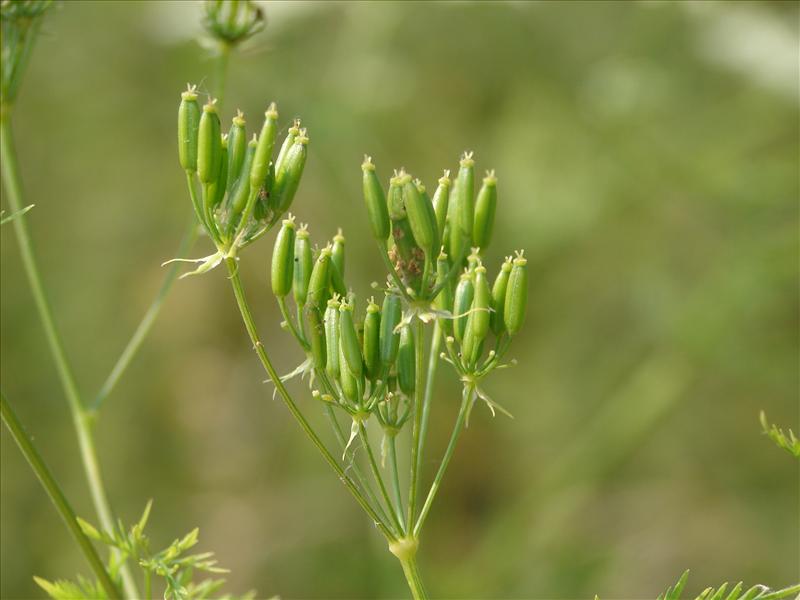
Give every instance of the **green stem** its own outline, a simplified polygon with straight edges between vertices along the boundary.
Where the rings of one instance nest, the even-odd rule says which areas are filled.
[[[415,557],[411,557],[409,558],[400,560],[406,579],[414,600],[426,600],[428,597],[418,570],[417,562]]]
[[[44,489],[89,563],[98,580],[108,596],[115,599],[121,598],[120,592],[112,580],[93,545],[79,526],[76,515],[57,482],[36,448],[4,395],[0,394],[0,406],[2,418],[15,441],[42,485]]]
[[[34,300],[71,414],[79,444],[84,469],[97,515],[102,527],[108,531],[113,531],[114,521],[102,480],[88,416],[81,400],[73,374],[68,362],[44,289],[27,227],[26,216],[22,215],[13,222],[22,262]],[[13,212],[22,207],[22,195],[15,152],[8,119],[3,117],[0,121],[0,153],[2,157],[2,178],[6,189],[8,201]],[[123,564],[120,569],[126,596],[133,598],[140,597],[128,564]],[[113,550],[112,554],[117,556],[119,551]]]
[[[217,57],[215,68],[216,72],[216,90],[217,105],[221,112],[224,99],[224,92],[226,85],[227,75],[231,50],[230,44],[223,41],[219,43],[219,51]]]
[[[422,508],[418,519],[413,530],[413,537],[418,537],[425,520],[440,486],[442,479],[454,452],[459,436],[463,430],[467,413],[475,392],[474,384],[466,387],[461,406],[446,450]]]
[[[352,469],[358,482],[371,505],[379,516],[381,522],[387,529],[391,528],[388,518],[366,477],[357,463],[352,461]],[[325,413],[331,424],[338,442],[344,452],[347,445],[347,440],[331,405],[325,403]]]
[[[379,249],[379,253],[383,261],[386,268],[395,282],[402,295],[410,302],[414,300],[409,295],[400,277],[396,271],[390,260],[386,250],[385,243],[378,240]]]
[[[417,458],[417,468],[421,473],[422,458],[426,439],[433,393],[434,387],[434,382],[439,361],[439,356],[442,337],[441,325],[437,318],[432,335],[427,375],[426,377],[425,390],[422,407],[422,414],[420,428],[420,433],[419,448]]]
[[[286,389],[270,360],[261,341],[247,301],[238,271],[235,259],[227,258],[225,262],[228,270],[232,287],[243,322],[258,357],[263,367],[273,382],[284,403],[292,415],[332,469],[354,497],[358,503],[388,540],[395,540],[395,535],[383,524],[375,511],[369,504],[355,484],[347,475],[304,417]]]
[[[310,348],[304,337],[294,323],[289,314],[287,305],[284,297],[278,297],[277,299],[282,316],[290,330],[291,333],[301,346],[303,350],[307,352]]]
[[[148,600],[152,598],[152,575],[150,569],[145,569],[145,575],[144,573],[145,581],[145,599]]]
[[[172,263],[156,295],[104,383],[94,400],[89,409],[92,414],[96,413],[114,388],[141,346],[152,327],[172,286],[176,280],[181,268],[180,263]],[[192,216],[175,255],[180,258],[185,255],[193,244],[197,237],[197,228],[196,219]]]
[[[396,448],[396,435],[394,432],[388,436],[389,455],[392,472],[393,484],[393,489],[397,510],[397,514],[404,532],[405,530],[405,524],[403,520],[403,504],[402,499]]]
[[[414,522],[416,511],[416,499],[420,473],[419,466],[419,458],[420,452],[423,387],[424,335],[423,323],[420,319],[416,319],[415,344],[415,356],[416,360],[415,371],[414,406],[414,416],[412,432],[410,485],[408,499],[408,515],[407,522],[410,528]]]
[[[359,437],[365,449],[373,476],[382,496],[395,528],[399,535],[403,535],[404,527],[402,523],[402,517],[398,518],[397,513],[398,509],[394,506],[389,495],[376,460],[363,422],[358,422],[358,429]]]

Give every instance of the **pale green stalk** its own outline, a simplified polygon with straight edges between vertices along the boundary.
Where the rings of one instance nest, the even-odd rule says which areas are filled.
[[[120,356],[99,391],[89,409],[93,413],[97,412],[115,387],[138,351],[152,327],[172,286],[181,270],[181,263],[173,263],[166,274],[159,290]],[[198,230],[195,218],[193,214],[175,255],[181,257],[185,255],[195,242]]]
[[[412,593],[413,600],[426,600],[428,597],[421,579],[418,569],[417,562],[415,556],[405,559],[400,559],[401,564],[409,587]]]
[[[34,300],[71,414],[79,444],[82,462],[96,512],[103,528],[111,532],[114,527],[113,514],[103,485],[90,424],[91,420],[83,404],[45,293],[26,223],[26,216],[22,215],[13,222],[22,262]],[[19,210],[23,204],[15,152],[7,113],[3,113],[0,123],[0,149],[3,159],[0,164],[8,201],[13,212]],[[133,598],[140,597],[128,564],[123,564],[120,569],[126,596]]]
[[[405,531],[405,525],[403,513],[403,504],[402,499],[396,448],[396,434],[394,433],[388,436],[388,441],[390,464],[392,471],[393,485],[393,489],[398,517],[403,531]]]
[[[4,395],[0,393],[0,410],[2,418],[15,441],[48,495],[54,506],[82,551],[97,579],[109,598],[117,599],[122,597],[91,542],[79,526],[76,516],[69,502],[27,433]]]
[[[397,515],[397,510],[394,506],[389,495],[381,474],[367,435],[366,429],[363,422],[358,422],[358,435],[367,454],[369,463],[376,483],[378,486],[394,525],[399,535],[403,535],[404,527]]]
[[[416,513],[416,499],[420,473],[419,466],[421,421],[422,417],[423,377],[423,362],[424,332],[422,320],[416,318],[415,338],[415,356],[416,362],[415,369],[414,414],[412,433],[410,485],[408,499],[408,515],[407,522],[410,530],[414,521]]]
[[[419,534],[440,486],[445,472],[453,455],[459,436],[463,430],[467,414],[475,392],[475,384],[470,384],[465,390],[461,406],[446,450],[422,508],[420,512],[419,517],[413,529],[413,537],[416,538]]]
[[[332,469],[354,497],[358,503],[374,522],[383,535],[391,542],[396,539],[390,530],[386,527],[355,484],[344,471],[302,414],[284,385],[269,358],[261,341],[239,277],[236,260],[228,257],[225,261],[232,287],[243,322],[258,357],[263,367],[275,385],[284,403],[292,415]]]
[[[419,448],[417,458],[417,469],[421,472],[422,459],[426,439],[436,373],[439,362],[439,357],[442,335],[440,321],[437,319],[435,323],[431,341],[427,376],[426,377],[425,392],[423,400],[420,433]]]

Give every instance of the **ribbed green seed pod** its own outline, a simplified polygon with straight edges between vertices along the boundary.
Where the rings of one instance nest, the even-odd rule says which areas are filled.
[[[462,342],[468,319],[467,313],[471,307],[472,302],[474,295],[474,288],[473,277],[471,273],[464,273],[460,277],[454,296],[453,313],[454,317],[453,324],[454,335],[458,342]]]
[[[363,174],[362,180],[363,194],[365,202],[375,238],[382,241],[387,239],[390,233],[390,224],[386,198],[382,187],[377,177],[375,170],[375,166],[372,162],[370,156],[366,156],[361,166]]]
[[[387,369],[393,364],[397,356],[399,344],[399,334],[394,331],[401,319],[402,313],[400,297],[394,294],[387,294],[384,300],[381,313],[380,334],[380,357],[382,366]]]
[[[440,239],[444,239],[444,234],[449,201],[450,189],[451,182],[449,176],[449,170],[445,170],[443,175],[438,181],[438,185],[433,197],[432,201],[434,212],[436,216],[437,228],[439,233]]]
[[[212,209],[216,208],[224,198],[227,184],[227,163],[228,147],[227,136],[223,135],[221,141],[221,157],[218,176],[213,183],[209,185],[209,191],[207,201],[210,201]]]
[[[429,258],[433,259],[439,251],[439,237],[435,213],[432,204],[426,194],[424,186],[418,181],[406,180],[403,188],[406,212],[411,229],[415,240]]]
[[[345,237],[344,237],[341,229],[338,229],[337,234],[333,237],[332,254],[331,259],[333,264],[338,270],[341,276],[344,277],[345,271],[345,255],[344,251],[345,247]]]
[[[341,338],[340,337],[339,354],[339,381],[344,395],[347,401],[356,406],[360,404],[359,392],[359,388],[358,384],[360,377],[356,376],[350,369],[347,363]]]
[[[198,133],[198,148],[197,171],[200,181],[205,184],[213,183],[219,175],[220,163],[222,154],[220,124],[215,101],[211,101],[203,106],[203,112],[200,118]]]
[[[251,189],[260,189],[266,179],[272,154],[277,127],[277,121],[278,115],[275,103],[273,101],[265,113],[265,120],[258,138],[258,142],[249,173]]]
[[[321,370],[325,369],[327,360],[327,354],[324,325],[320,316],[320,312],[316,307],[308,306],[304,311],[308,327],[307,329],[311,344],[312,357],[314,361],[314,366]]]
[[[326,247],[321,250],[312,270],[308,290],[307,303],[314,305],[321,310],[327,301],[330,276],[330,271],[331,251],[330,247]]]
[[[398,384],[402,392],[408,396],[413,395],[415,388],[416,355],[415,350],[414,337],[410,326],[406,325],[401,329],[397,359],[397,370]]]
[[[456,179],[453,184],[449,199],[443,240],[451,260],[455,261],[460,259],[465,248],[469,246],[469,242],[458,224],[458,207],[456,201],[458,194],[458,180]]]
[[[458,174],[454,200],[456,204],[458,224],[460,228],[466,235],[466,239],[471,240],[474,222],[474,161],[472,158],[472,152],[467,152],[462,157]]]
[[[490,243],[494,224],[497,200],[497,193],[496,186],[497,180],[493,170],[487,172],[486,176],[483,180],[482,186],[478,193],[475,211],[472,239],[473,246],[486,249]]]
[[[293,291],[293,295],[297,306],[302,307],[305,305],[308,294],[310,280],[313,267],[313,261],[308,229],[304,226],[302,226],[296,233],[294,252]]]
[[[201,110],[197,98],[195,86],[189,86],[188,90],[181,94],[178,116],[178,138],[179,160],[181,167],[188,172],[193,172],[197,171],[199,125],[201,117]]]
[[[229,202],[231,215],[230,228],[234,225],[233,217],[239,215],[244,209],[248,199],[250,188],[249,177],[244,175],[249,172],[250,169],[257,144],[257,140],[254,133],[253,139],[249,142],[241,170],[241,174],[234,186],[229,198]]]
[[[293,146],[295,140],[300,130],[300,119],[295,119],[292,126],[288,130],[275,161],[275,171],[280,170],[282,167],[289,149]]]
[[[407,176],[403,170],[399,173],[395,172],[394,176],[390,178],[389,187],[387,198],[388,213],[391,220],[399,220],[406,217],[406,213],[403,195],[403,186]]]
[[[282,225],[276,237],[272,258],[271,271],[271,284],[274,295],[280,298],[284,297],[291,291],[293,279],[295,235],[295,227],[294,217],[290,216],[282,222]]]
[[[347,365],[351,373],[357,378],[361,376],[363,372],[363,361],[360,348],[360,345],[353,318],[353,307],[347,303],[342,303],[339,308],[340,314],[340,342]]]
[[[527,261],[520,251],[514,260],[507,287],[504,308],[504,319],[507,330],[510,336],[516,335],[520,330],[524,321],[527,301]]]
[[[437,258],[436,275],[436,287],[441,286],[441,290],[437,296],[433,301],[434,308],[441,311],[450,311],[453,307],[453,290],[452,281],[447,280],[451,267],[447,255],[442,251]],[[452,319],[445,318],[441,320],[442,327],[447,335],[452,335]]]
[[[474,280],[474,295],[470,313],[467,320],[466,330],[464,335],[463,354],[469,364],[474,364],[478,356],[479,347],[488,334],[490,322],[491,291],[487,280],[485,267],[480,265],[475,269]]]
[[[379,306],[370,298],[364,321],[363,340],[363,354],[367,375],[370,380],[375,381],[380,375],[380,324],[381,318]]]
[[[307,157],[307,145],[309,140],[303,129],[295,140],[287,154],[280,169],[276,171],[274,188],[269,190],[270,200],[270,206],[274,207],[276,214],[280,215],[289,209],[300,183]]]
[[[233,117],[231,126],[229,130],[228,137],[227,183],[226,186],[228,193],[230,194],[241,175],[247,151],[247,140],[245,126],[245,120],[241,111],[237,111],[237,115]]]
[[[499,335],[505,330],[504,313],[505,298],[510,274],[512,269],[512,261],[511,257],[507,257],[501,267],[492,287],[492,305],[493,311],[490,318],[491,329],[495,335]]]
[[[339,303],[338,299],[334,298],[327,302],[327,307],[324,314],[324,319],[326,350],[326,371],[331,378],[335,380],[339,378],[340,368],[340,351],[339,347],[340,333],[340,322]]]

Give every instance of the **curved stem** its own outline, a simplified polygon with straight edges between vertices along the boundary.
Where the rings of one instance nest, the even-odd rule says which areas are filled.
[[[13,221],[22,262],[34,300],[70,411],[78,440],[84,469],[97,515],[101,525],[106,531],[113,531],[114,520],[102,481],[96,452],[88,418],[83,404],[45,293],[26,223],[26,214]],[[0,165],[10,207],[14,212],[22,207],[21,190],[15,152],[8,120],[3,117],[0,121],[0,149],[3,159]],[[123,564],[120,568],[126,596],[133,598],[140,597],[128,564]],[[112,550],[113,555],[118,555],[118,551]]]
[[[310,348],[303,335],[293,321],[289,314],[286,302],[285,297],[278,297],[277,299],[282,316],[290,330],[291,333],[301,346],[303,350],[307,352]]]
[[[90,413],[96,413],[114,388],[141,346],[152,327],[173,284],[177,279],[180,269],[180,263],[172,263],[156,295],[120,356],[97,394],[89,409]],[[197,225],[193,214],[176,252],[177,258],[185,255],[193,244],[197,237]]]
[[[120,592],[112,580],[93,545],[79,526],[76,515],[60,487],[47,466],[4,395],[0,393],[0,411],[2,418],[15,441],[45,490],[47,494],[89,563],[99,582],[108,596],[115,599],[121,598]]]
[[[414,416],[412,432],[410,488],[408,498],[408,515],[407,522],[410,528],[414,522],[415,517],[417,489],[419,485],[419,459],[421,444],[421,429],[423,386],[423,363],[424,331],[422,321],[417,318],[415,336],[415,357],[416,361],[415,370],[414,405]]]
[[[463,430],[469,407],[473,399],[475,389],[474,385],[470,385],[465,390],[461,406],[446,450],[422,508],[418,519],[413,530],[413,537],[418,537],[425,520],[440,486],[442,479],[451,459],[460,434]]]
[[[403,535],[404,527],[402,523],[402,517],[398,518],[397,513],[397,509],[393,504],[389,495],[378,466],[363,422],[359,422],[358,427],[359,437],[367,453],[369,462],[375,481],[378,486],[384,501],[389,512],[393,523],[399,535]]]
[[[378,528],[389,541],[395,540],[395,536],[381,521],[377,514],[314,431],[291,397],[272,364],[261,341],[241,283],[235,259],[227,258],[225,262],[228,270],[232,287],[243,322],[259,359],[264,369],[272,380],[289,411],[332,469],[354,497],[362,508],[376,524]]]

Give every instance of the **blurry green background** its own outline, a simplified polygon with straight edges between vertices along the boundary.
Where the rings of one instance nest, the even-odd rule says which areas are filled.
[[[497,169],[500,209],[488,263],[492,272],[512,249],[524,248],[531,260],[527,326],[512,348],[520,366],[495,373],[486,389],[517,417],[493,419],[479,406],[455,456],[421,542],[421,569],[434,598],[651,598],[691,567],[690,592],[729,579],[780,586],[798,582],[798,464],[759,433],[758,410],[785,427],[798,426],[798,3],[556,3],[315,3],[267,4],[268,28],[232,60],[223,117],[240,107],[255,125],[269,100],[278,101],[283,123],[300,114],[311,135],[309,164],[293,210],[321,242],[343,225],[348,239],[348,277],[359,294],[384,277],[360,197],[360,161],[370,152],[384,177],[401,164],[432,185],[442,168],[454,168],[463,149],[475,150],[478,170]],[[102,413],[97,438],[106,481],[116,512],[130,522],[153,497],[152,536],[159,545],[199,524],[202,550],[216,550],[234,591],[298,598],[390,598],[407,594],[400,569],[376,532],[272,394],[247,340],[223,272],[178,282],[147,343]],[[213,62],[197,42],[200,7],[192,2],[69,2],[49,13],[23,85],[14,121],[32,231],[56,316],[84,394],[95,393],[155,292],[191,212],[174,145],[178,95],[188,81],[212,86]],[[68,415],[8,226],[2,230],[2,385],[82,516],[94,520]],[[8,599],[42,597],[31,576],[68,577],[88,569],[14,444],[2,431],[1,596]],[[279,322],[265,277],[273,235],[246,251],[240,268],[280,371],[289,371],[303,358]],[[451,370],[440,370],[425,472],[431,477],[455,417],[459,388]],[[293,384],[304,408],[317,412],[303,385]],[[205,256],[211,247],[202,239],[190,255]]]

